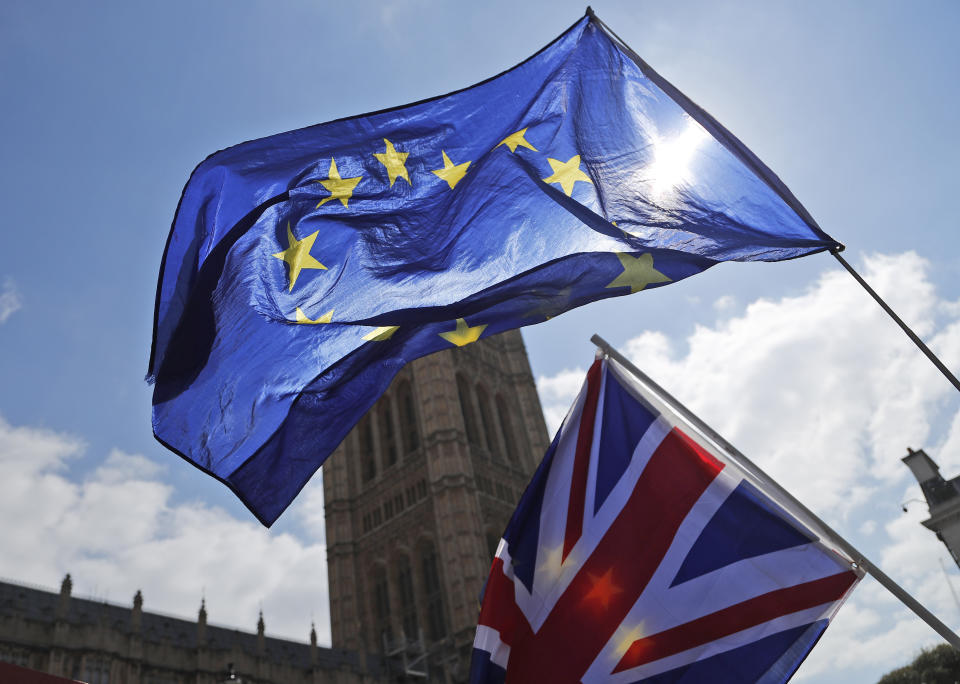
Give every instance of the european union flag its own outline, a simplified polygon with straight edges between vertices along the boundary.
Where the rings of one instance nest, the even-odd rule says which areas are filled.
[[[812,219],[774,174],[717,122],[661,78],[590,13],[529,60],[477,86],[407,106],[330,122],[237,145],[212,155],[197,167],[183,192],[161,265],[149,377],[155,382],[153,422],[156,439],[229,486],[266,526],[274,521],[406,362],[420,356],[551,317],[592,300],[626,294],[677,281],[725,260],[782,260],[840,247]]]

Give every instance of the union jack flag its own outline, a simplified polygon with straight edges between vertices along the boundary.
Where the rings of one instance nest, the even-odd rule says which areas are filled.
[[[729,456],[690,429],[680,430],[671,411],[611,360],[596,361],[588,373],[586,383],[518,505],[497,550],[485,590],[475,641],[471,674],[471,684],[514,682],[649,683],[783,683],[791,678],[863,572],[833,547],[826,533],[777,502]]]

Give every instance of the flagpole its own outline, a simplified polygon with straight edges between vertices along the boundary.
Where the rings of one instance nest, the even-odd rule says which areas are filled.
[[[687,113],[708,130],[716,139],[765,182],[808,224],[816,226],[815,221],[770,169],[765,165],[737,139],[701,108],[666,81],[641,59],[635,51],[595,14],[589,5],[585,13],[602,28],[611,38],[617,42],[643,73],[681,105]],[[862,278],[839,254],[845,247],[839,244],[829,251],[901,328],[914,343],[955,387],[960,392],[960,381]]]
[[[590,339],[603,353],[616,361],[662,399],[674,411],[719,446],[730,454],[754,476],[788,501],[812,521],[833,537],[833,541],[849,556],[854,563],[874,578],[956,649],[960,651],[960,637],[955,633],[841,536],[765,472],[653,380],[638,368],[598,335],[594,334]]]
[[[904,322],[892,309],[866,282],[839,253],[839,250],[831,250],[831,253],[850,274],[873,298],[883,309],[900,327],[914,343],[955,387],[960,392],[960,381],[912,330]]]

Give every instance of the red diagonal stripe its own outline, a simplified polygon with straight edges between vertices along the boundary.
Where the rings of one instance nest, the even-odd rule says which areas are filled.
[[[581,535],[585,504],[590,452],[592,447],[595,419],[601,381],[601,362],[598,358],[593,364],[587,374],[587,394],[580,418],[567,514],[566,526],[562,559],[566,560],[567,556]]]
[[[573,460],[573,476],[570,483],[570,501],[567,507],[567,529],[563,539],[563,560],[567,560],[567,555],[576,543],[583,531],[583,513],[587,498],[587,473],[590,469],[590,449],[593,445],[593,425],[596,421],[597,411],[597,403],[600,399],[600,359],[597,359],[587,372],[587,397],[583,404],[583,409],[580,413],[580,425],[577,431],[577,450]]]
[[[500,640],[509,646],[513,645],[518,639],[529,635],[531,631],[530,626],[515,600],[515,585],[504,573],[502,560],[497,556],[493,562],[485,591],[478,624],[491,628],[500,633]]]
[[[630,646],[613,672],[619,672],[636,667],[694,648],[779,617],[839,600],[857,580],[857,575],[850,570],[841,573],[795,586],[773,591],[707,615],[692,621],[636,641]]]
[[[507,684],[539,682],[563,683],[579,681],[601,649],[610,639],[638,598],[669,548],[679,525],[723,466],[714,458],[675,429],[668,434],[652,455],[624,507],[537,632],[512,644],[507,673]]]

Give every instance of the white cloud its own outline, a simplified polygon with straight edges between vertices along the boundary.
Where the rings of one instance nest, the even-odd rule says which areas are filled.
[[[428,3],[423,0],[391,0],[387,2],[379,3],[379,16],[381,27],[390,31],[392,39],[398,39],[403,24],[424,13],[429,11]]]
[[[623,346],[627,356],[816,509],[845,516],[864,501],[873,487],[898,481],[907,473],[897,457],[909,445],[923,445],[930,437],[930,419],[953,389],[845,272],[829,271],[803,294],[774,301],[760,299],[750,304],[742,315],[724,321],[711,328],[699,326],[687,340],[686,355],[676,354],[677,346],[660,333],[643,333]],[[868,259],[864,275],[920,334],[931,337],[937,305],[923,260],[911,252],[897,257],[878,256]],[[960,362],[960,330],[949,324],[931,338],[948,364]]]
[[[77,482],[69,477],[69,461],[83,452],[83,442],[71,436],[33,428],[12,426],[0,417],[0,518],[8,522],[0,527],[0,575],[56,587],[66,572],[72,573],[76,594],[92,593],[117,603],[128,603],[137,589],[143,589],[145,608],[194,618],[204,592],[210,621],[254,632],[259,608],[262,604],[268,633],[304,641],[308,640],[311,616],[316,618],[319,640],[329,642],[325,546],[318,543],[306,543],[288,534],[274,534],[254,522],[237,520],[222,510],[197,503],[171,504],[171,488],[159,479],[163,469],[144,457],[113,450],[100,465]]]
[[[22,301],[18,290],[14,282],[11,278],[7,278],[0,292],[0,324],[3,324],[11,315],[22,307]]]
[[[298,495],[290,510],[298,518],[302,528],[310,541],[326,544],[323,484],[323,470],[321,469],[314,475],[309,484]]]
[[[797,681],[818,681],[826,674],[846,669],[863,671],[868,666],[882,673],[907,664],[922,647],[934,645],[941,641],[938,635],[877,582],[867,577],[854,593],[850,601],[843,607],[818,647],[803,666]],[[922,527],[919,522],[926,518],[926,508],[917,505],[907,514],[896,515],[885,522],[887,543],[873,560],[908,592],[955,631],[960,624],[960,609],[952,596],[949,581],[958,582],[957,568],[952,563],[941,565],[949,556],[945,548],[932,533]],[[889,491],[877,491],[878,496],[888,495]]]
[[[940,464],[946,478],[960,474],[960,414],[954,389],[847,273],[837,270],[826,272],[802,294],[777,300],[757,299],[736,315],[710,326],[699,326],[682,344],[657,331],[644,332],[622,345],[621,351],[858,546],[882,568],[952,626],[960,625],[960,612],[952,599],[939,559],[950,557],[934,535],[918,523],[927,516],[926,506],[917,504],[903,515],[899,503],[921,493],[900,460],[908,446],[925,448]],[[866,681],[909,661],[920,647],[938,642],[938,636],[871,579],[859,587],[798,674],[798,680]],[[865,260],[864,277],[936,352],[948,367],[960,368],[960,305],[938,298],[928,275],[929,264],[912,252],[893,256],[877,255]],[[537,380],[548,419],[565,412],[584,379],[580,369]]]
[[[938,561],[947,554],[934,535],[918,525],[927,511],[919,504],[903,515],[898,503],[920,493],[899,459],[907,445],[926,448],[949,477],[960,473],[960,417],[951,388],[846,274],[831,270],[798,296],[751,302],[740,314],[709,327],[699,326],[681,346],[657,330],[644,333],[622,345],[627,355],[839,529],[870,542],[866,550],[882,567],[951,625],[960,625],[960,617]],[[72,572],[78,593],[95,591],[115,602],[126,602],[141,587],[147,607],[192,617],[205,590],[210,621],[252,630],[262,602],[268,632],[305,641],[313,612],[322,640],[329,640],[325,552],[321,532],[304,539],[273,532],[200,503],[173,503],[161,468],[145,457],[114,451],[83,477],[70,477],[70,462],[86,448],[76,437],[34,428],[12,426],[0,418],[0,516],[10,523],[0,526],[0,574],[56,587],[65,572]],[[866,580],[855,593],[797,677],[809,680],[846,673],[849,680],[905,664],[919,647],[937,642],[937,636],[873,581]],[[960,306],[937,298],[927,274],[928,265],[913,253],[867,259],[864,275],[953,368],[960,366]],[[550,429],[555,431],[584,380],[585,370],[577,367],[537,381]],[[310,529],[323,530],[320,487],[311,487],[303,495],[297,512]]]
[[[953,418],[943,442],[934,449],[924,449],[939,465],[945,477],[951,477],[960,470],[960,411]],[[919,495],[920,491],[918,487],[913,497]]]
[[[558,429],[585,379],[586,371],[582,368],[578,367],[572,370],[565,370],[553,376],[540,376],[537,380],[537,387],[549,434],[553,435]]]
[[[731,295],[724,295],[714,300],[713,307],[719,312],[727,312],[736,307],[737,299]]]

